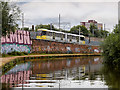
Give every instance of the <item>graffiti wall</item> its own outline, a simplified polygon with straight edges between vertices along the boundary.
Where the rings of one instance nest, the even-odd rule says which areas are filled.
[[[15,33],[10,33],[9,35],[3,36],[1,38],[2,47],[1,49],[1,53],[8,53],[13,51],[24,52],[30,53],[32,52],[39,53],[37,52],[42,53],[91,53],[93,52],[98,53],[100,52],[100,48],[101,47],[97,46],[81,45],[68,43],[58,42],[50,41],[46,40],[42,40],[38,39],[40,40],[32,39],[32,40],[30,39],[34,36],[30,36],[30,32],[29,31],[17,30],[16,29]]]
[[[9,35],[3,36],[2,35],[1,40],[2,46],[1,53],[6,53],[14,51],[22,52],[26,52],[30,53],[31,52],[31,48],[32,42],[30,39],[30,35],[28,31],[18,30],[16,31],[14,32],[16,33],[10,33]]]
[[[42,53],[40,52],[47,53],[52,53],[50,52],[59,53],[94,53],[92,52],[96,53],[100,53],[100,47],[98,46],[81,45],[76,44],[66,43],[56,42],[44,40],[35,40],[35,39],[31,42],[33,42],[32,48],[32,52],[36,52],[37,54],[37,52]]]

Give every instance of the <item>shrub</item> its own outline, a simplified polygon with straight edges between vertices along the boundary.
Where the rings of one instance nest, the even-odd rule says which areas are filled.
[[[12,56],[16,56],[19,55],[19,56],[23,55],[27,55],[28,53],[27,52],[23,52],[13,51],[14,52],[10,52],[6,54],[4,54],[3,52],[2,57],[10,56],[8,55]]]
[[[120,33],[120,29],[116,28],[115,28],[113,33],[108,36],[103,42],[101,46],[102,46],[104,59],[104,62],[108,64],[109,65],[110,64],[115,66],[116,67],[120,67]],[[116,31],[119,31],[119,32],[116,33]]]

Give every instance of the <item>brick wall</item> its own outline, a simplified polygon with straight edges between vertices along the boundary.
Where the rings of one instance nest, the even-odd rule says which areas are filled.
[[[90,53],[94,52],[99,53],[100,51],[100,47],[98,46],[94,46],[82,45],[67,43],[55,42],[51,41],[41,40],[32,40],[33,44],[32,42],[32,52],[39,53]]]

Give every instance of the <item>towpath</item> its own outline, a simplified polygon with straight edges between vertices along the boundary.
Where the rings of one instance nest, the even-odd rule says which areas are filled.
[[[39,54],[37,55],[29,55],[19,56],[5,57],[0,58],[0,67],[13,60],[18,58],[27,57],[47,57],[51,56],[56,57],[63,57],[61,56],[65,57],[66,55],[66,57],[71,56],[100,56],[102,54],[49,54],[41,55],[43,54]]]

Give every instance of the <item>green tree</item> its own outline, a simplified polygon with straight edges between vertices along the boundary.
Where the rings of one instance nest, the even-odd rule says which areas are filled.
[[[20,15],[20,11],[19,7],[16,6],[15,3],[12,3],[8,2],[10,3],[6,2],[0,2],[0,3],[2,7],[2,12],[1,10],[2,14],[2,35],[7,35],[5,34],[12,32],[10,31],[14,32],[16,28],[17,27],[18,27],[17,21],[19,20]]]
[[[83,34],[83,35],[88,36],[89,32],[86,27],[82,25],[83,26],[80,25],[76,25],[78,26],[74,26],[70,29],[70,33],[77,34],[79,34],[79,29],[80,27],[80,32],[84,33]]]
[[[83,35],[88,36],[89,32],[86,27],[82,25],[81,27],[80,25],[81,30],[83,34]]]
[[[101,37],[105,37],[104,38],[108,36],[109,32],[105,30],[101,30],[100,33]]]
[[[79,27],[81,26],[76,27],[78,26],[74,26],[70,29],[70,33],[77,34],[79,34]]]
[[[46,29],[50,30],[51,29],[50,24],[46,25],[40,24],[41,25],[36,25],[35,28],[36,32],[38,29]],[[60,30],[56,29],[52,24],[52,30],[54,30],[58,31]]]
[[[91,36],[104,38],[108,36],[107,35],[110,33],[108,31],[104,30],[100,29],[102,30],[98,30],[97,26],[96,26],[93,24],[90,25],[90,30]]]
[[[101,46],[102,46],[103,50],[103,54],[105,59],[104,60],[105,63],[110,64],[116,67],[116,68],[120,68],[120,31],[119,33],[120,29],[120,28],[116,28],[120,26],[120,25],[117,25],[117,27],[115,27],[113,33],[108,36],[104,41]]]
[[[93,36],[95,36],[95,31],[97,34],[96,30],[98,30],[96,26],[94,24],[90,24],[90,31]]]
[[[26,31],[27,31],[31,30],[27,27],[24,27],[25,32]]]
[[[113,32],[116,33],[120,33],[120,24],[119,24],[115,26]]]

